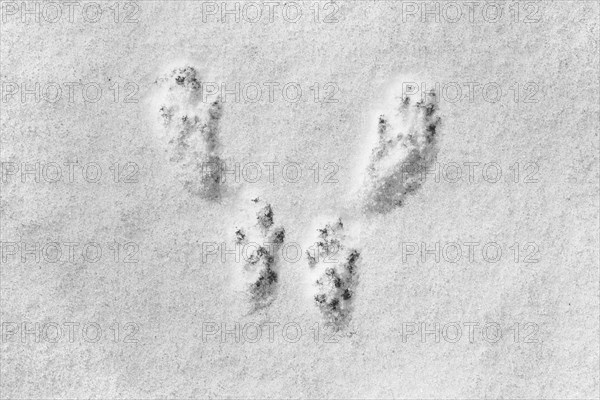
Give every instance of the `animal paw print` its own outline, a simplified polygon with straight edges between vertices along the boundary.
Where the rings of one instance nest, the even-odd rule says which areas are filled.
[[[322,228],[318,229],[318,235],[313,249],[306,252],[310,270],[314,278],[314,292],[313,297],[314,301],[327,321],[337,327],[341,327],[347,324],[351,316],[353,299],[358,281],[357,264],[361,254],[357,249],[347,246],[348,239],[341,219],[333,223],[328,223]]]
[[[257,198],[251,199],[254,216],[249,226],[236,228],[235,235],[235,241],[238,246],[242,246],[242,252],[244,264],[241,272],[244,278],[245,287],[254,312],[271,304],[275,297],[278,279],[277,253],[285,238],[285,232],[283,228],[274,226],[274,213],[271,205]]]
[[[198,72],[194,67],[187,66],[182,68],[176,68],[157,81],[159,88],[155,104],[157,109],[162,132],[168,148],[169,160],[176,166],[178,178],[187,190],[191,193],[210,200],[219,199],[222,182],[221,173],[224,164],[219,155],[219,125],[223,113],[221,99],[217,96],[209,96],[203,89],[203,83]]]
[[[426,170],[430,167],[436,156],[437,137],[440,118],[437,114],[437,104],[435,92],[428,92],[424,100],[416,101],[415,97],[407,96],[401,99],[392,110],[379,116],[378,127],[378,143],[372,152],[367,172],[365,207],[367,210],[383,213],[403,204],[406,195],[415,191],[423,184]]]

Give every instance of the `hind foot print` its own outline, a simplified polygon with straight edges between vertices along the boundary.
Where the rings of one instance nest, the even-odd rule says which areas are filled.
[[[222,115],[222,105],[219,97],[208,95],[199,73],[194,67],[186,66],[181,68],[176,68],[157,80],[158,88],[152,103],[153,111],[157,117],[158,129],[167,148],[168,159],[176,169],[177,178],[190,193],[212,201],[220,198],[221,174],[223,163],[219,155],[219,144],[218,140],[220,120]]]
[[[372,151],[366,174],[366,181],[364,185],[364,206],[366,210],[382,213],[388,212],[394,208],[402,205],[407,194],[411,193],[418,189],[423,183],[426,171],[434,162],[437,151],[437,139],[440,119],[437,113],[437,101],[435,92],[428,92],[424,99],[419,99],[415,96],[406,96],[397,100],[391,109],[379,115],[377,130],[378,134],[378,142]]]
[[[240,272],[244,289],[252,306],[251,312],[264,308],[271,304],[276,295],[277,284],[278,280],[277,255],[279,249],[284,242],[285,232],[283,228],[274,225],[274,213],[271,205],[257,198],[252,198],[249,203],[250,209],[250,223],[245,226],[236,227],[235,234],[236,252],[240,252],[243,265]]]
[[[310,250],[306,251],[313,286],[311,292],[313,301],[320,310],[325,320],[338,328],[346,326],[351,316],[353,302],[358,281],[357,265],[361,252],[349,244],[350,239],[344,228],[343,222],[339,219],[332,223],[327,223],[317,229],[317,238]]]

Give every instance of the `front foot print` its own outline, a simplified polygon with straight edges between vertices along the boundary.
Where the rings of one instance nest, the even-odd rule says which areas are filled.
[[[257,198],[250,200],[251,210],[251,222],[245,227],[236,227],[235,236],[235,241],[242,256],[243,266],[240,272],[243,278],[244,289],[252,306],[251,312],[264,308],[270,305],[276,296],[278,278],[277,253],[284,241],[285,235],[284,228],[274,226],[274,213],[271,205]]]
[[[347,325],[351,317],[353,301],[358,280],[357,269],[357,264],[360,257],[360,251],[348,245],[349,239],[342,222],[339,218],[336,222],[326,223],[323,227],[318,229],[318,233],[314,247],[306,252],[307,257],[314,284],[312,297],[327,322],[332,324],[338,329]]]

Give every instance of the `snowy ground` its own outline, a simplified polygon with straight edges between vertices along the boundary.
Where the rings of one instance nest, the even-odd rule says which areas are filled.
[[[1,1],[1,242],[2,398],[432,398],[597,398],[599,394],[599,227],[598,223],[599,163],[599,5],[593,1],[478,3],[472,8],[462,2],[354,1],[242,2],[158,1],[78,3],[71,16],[63,3],[62,13],[42,2],[25,2],[32,14],[23,13],[21,2]],[[383,214],[361,212],[355,193],[377,134],[377,114],[388,106],[397,82],[437,82],[441,123],[436,162],[424,184],[407,197],[403,205]],[[170,158],[168,145],[157,129],[154,103],[159,78],[171,67],[192,64],[210,79],[209,91],[225,85],[218,154],[232,170],[217,202],[186,191]],[[326,323],[311,297],[309,265],[305,255],[319,220],[347,219],[362,250],[350,324],[337,331]],[[234,255],[236,223],[253,195],[271,203],[276,225],[284,227],[287,256],[278,258],[277,294],[269,306],[250,314],[244,293],[237,289],[243,264]]]

